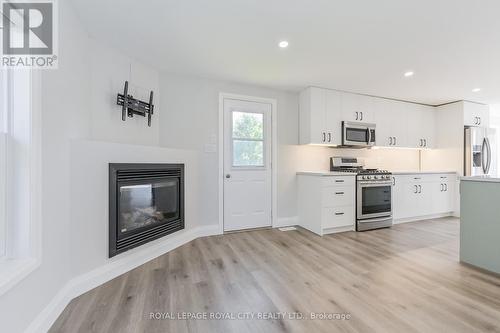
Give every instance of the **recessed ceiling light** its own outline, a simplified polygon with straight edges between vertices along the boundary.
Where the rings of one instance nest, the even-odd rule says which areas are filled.
[[[284,48],[288,47],[289,44],[288,41],[284,40],[279,42],[279,46],[280,48]]]
[[[415,74],[414,73],[413,71],[408,71],[404,73],[404,76],[407,77],[411,77]]]
[[[472,89],[472,92],[477,92],[481,91],[481,88],[476,88]]]

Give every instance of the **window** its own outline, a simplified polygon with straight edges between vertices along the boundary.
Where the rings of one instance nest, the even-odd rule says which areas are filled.
[[[27,69],[0,69],[0,295],[20,281],[40,264],[41,235],[40,224],[41,209],[40,204],[41,193],[40,154],[41,141],[40,136],[40,74]]]
[[[7,156],[6,149],[6,112],[8,103],[7,82],[6,70],[0,70],[0,142],[0,258],[4,257],[6,253],[6,212],[5,194],[6,186],[6,160]]]
[[[233,167],[264,167],[264,115],[261,113],[256,113],[233,111],[232,114],[232,137]]]

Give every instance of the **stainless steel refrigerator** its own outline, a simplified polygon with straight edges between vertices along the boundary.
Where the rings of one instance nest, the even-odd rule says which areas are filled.
[[[495,129],[475,127],[466,127],[465,129],[464,170],[465,176],[496,176],[496,161],[497,157]]]

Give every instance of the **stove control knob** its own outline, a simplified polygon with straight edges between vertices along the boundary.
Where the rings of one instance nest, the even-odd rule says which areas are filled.
[[[367,176],[367,179],[371,179],[371,176]]]
[[[366,179],[366,177],[364,176],[362,176],[362,179]]]
[[[374,176],[374,179],[378,179],[378,176]]]

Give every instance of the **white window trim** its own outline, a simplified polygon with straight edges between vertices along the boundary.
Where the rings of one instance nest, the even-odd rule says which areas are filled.
[[[0,157],[0,263],[4,260],[6,253],[6,229],[5,220],[6,216],[5,212],[6,208],[5,203],[6,198],[5,193],[6,180],[5,175],[6,167],[6,163],[5,159],[6,155],[5,151],[6,147],[6,134],[4,133],[2,128],[0,128],[0,154],[4,155]]]
[[[41,75],[40,71],[30,71],[30,92],[31,98],[29,106],[29,170],[29,187],[30,191],[29,196],[30,203],[29,218],[29,231],[27,248],[27,252],[21,256],[13,256],[9,255],[9,245],[8,230],[10,221],[6,221],[6,226],[7,236],[6,241],[7,255],[0,262],[0,296],[20,282],[40,266],[42,257],[41,230],[41,126]]]

